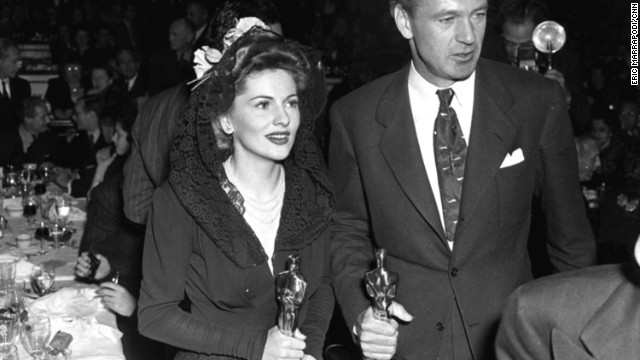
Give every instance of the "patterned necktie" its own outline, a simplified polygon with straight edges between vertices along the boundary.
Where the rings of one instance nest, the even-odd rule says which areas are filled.
[[[440,101],[439,111],[434,125],[434,151],[439,183],[447,241],[453,242],[458,218],[467,149],[466,142],[464,138],[454,109],[450,106],[454,93],[451,88],[436,91]]]

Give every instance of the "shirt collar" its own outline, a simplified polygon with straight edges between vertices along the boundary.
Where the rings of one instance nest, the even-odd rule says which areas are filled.
[[[100,128],[98,127],[93,131],[88,133],[93,143],[95,144],[97,143],[99,138],[101,135]]]
[[[466,107],[473,103],[475,79],[475,69],[468,78],[454,83],[449,88],[453,89],[454,93],[454,101],[461,107]],[[420,75],[415,67],[414,63],[412,60],[409,76],[409,86],[417,91],[426,98],[433,98],[436,94],[437,90],[444,89],[434,85],[425,79]]]

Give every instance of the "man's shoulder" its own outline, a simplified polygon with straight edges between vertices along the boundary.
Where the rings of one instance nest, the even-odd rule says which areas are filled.
[[[637,264],[625,264],[603,265],[564,272],[535,280],[523,285],[514,293],[514,297],[520,302],[534,307],[545,306],[551,301],[559,301],[564,298],[563,304],[576,305],[588,299],[593,302],[603,301],[621,284],[627,282],[633,286],[638,283],[640,276],[640,270]]]
[[[480,58],[476,70],[482,82],[488,80],[498,82],[513,90],[525,90],[530,87],[535,88],[551,88],[554,83],[552,80],[548,79],[542,75],[532,71],[527,71],[511,65],[483,58]]]
[[[337,107],[350,107],[357,106],[360,104],[370,104],[378,100],[388,89],[391,84],[404,74],[406,74],[406,68],[397,71],[383,76],[372,81],[354,90],[338,100],[335,103]]]

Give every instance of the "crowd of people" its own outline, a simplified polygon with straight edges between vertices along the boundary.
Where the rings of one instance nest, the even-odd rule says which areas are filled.
[[[0,164],[5,174],[30,163],[54,165],[51,185],[72,196],[88,198],[87,218],[76,267],[77,280],[100,284],[99,297],[116,315],[126,359],[387,359],[558,359],[596,354],[598,345],[583,341],[585,324],[600,311],[610,311],[638,296],[640,250],[640,89],[630,85],[630,48],[609,46],[601,53],[577,45],[586,36],[569,22],[567,44],[551,56],[534,48],[535,25],[558,16],[544,0],[392,0],[376,3],[332,0],[291,2],[262,0],[189,1],[31,1],[0,1]],[[288,336],[278,326],[277,274],[287,269],[290,256],[296,256],[309,288],[296,316],[297,330]],[[32,96],[29,83],[21,77],[20,42],[47,42],[60,76],[50,79],[44,97]],[[386,294],[388,319],[380,319],[363,285],[363,275],[373,267],[376,249],[386,249],[387,267],[398,275],[401,283]],[[61,131],[48,128],[51,120],[72,120],[72,126]],[[637,353],[633,346],[611,349],[622,357]],[[640,326],[616,312],[622,326]],[[340,80],[331,89],[326,82],[331,78]]]

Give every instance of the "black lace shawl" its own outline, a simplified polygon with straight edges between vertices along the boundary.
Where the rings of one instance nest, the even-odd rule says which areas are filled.
[[[210,77],[193,91],[179,125],[171,152],[171,169],[169,182],[181,204],[223,253],[241,269],[262,264],[267,258],[259,240],[221,185],[229,185],[222,163],[232,154],[232,143],[219,127],[217,117],[230,107],[234,98],[234,86],[231,76],[231,69],[235,65],[236,41],[210,71]],[[313,136],[313,123],[325,104],[326,92],[323,68],[314,53],[305,49],[310,77],[309,86],[299,91],[301,121],[291,153],[283,162],[285,170],[286,189],[279,227],[275,245],[276,250],[298,249],[316,239],[328,226],[332,213],[333,200],[326,169],[321,152]],[[243,36],[265,36],[265,32],[254,29]],[[288,41],[280,37],[278,41]],[[276,36],[269,32],[268,37]]]

